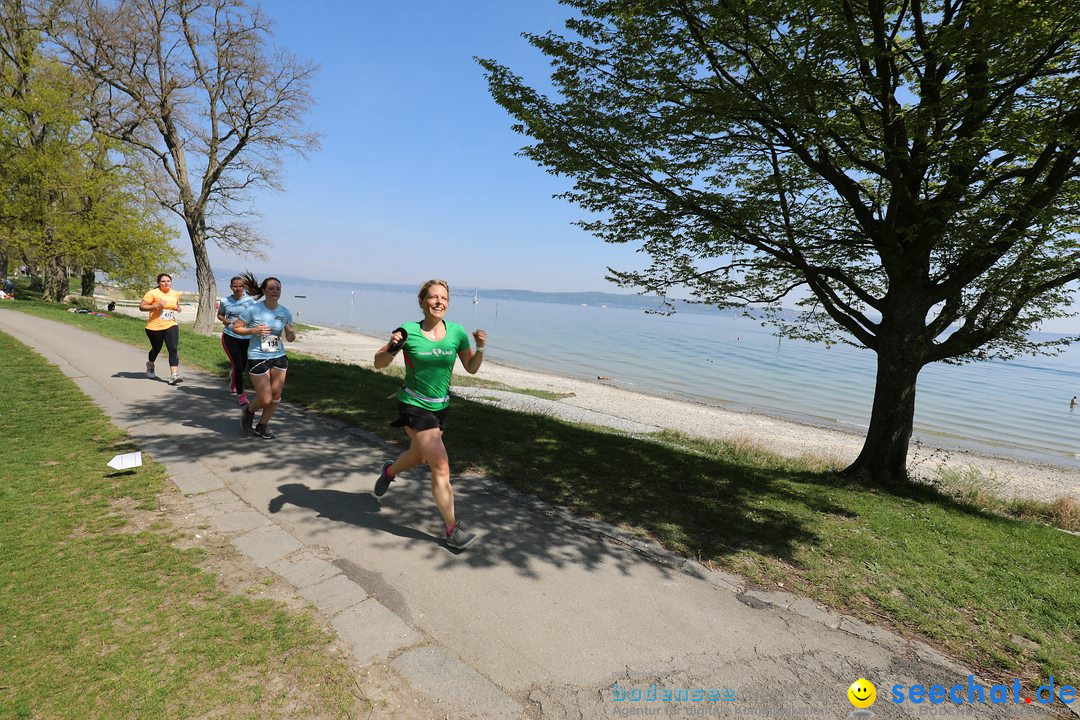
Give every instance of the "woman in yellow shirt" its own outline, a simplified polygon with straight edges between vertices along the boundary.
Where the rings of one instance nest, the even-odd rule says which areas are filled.
[[[182,381],[179,371],[179,360],[178,349],[179,329],[176,316],[181,310],[179,293],[172,289],[172,277],[165,272],[157,276],[158,287],[147,292],[143,297],[139,306],[141,311],[148,311],[150,314],[145,330],[151,344],[151,348],[146,365],[147,378],[156,379],[155,362],[163,343],[168,350],[171,373],[169,384],[174,385]]]

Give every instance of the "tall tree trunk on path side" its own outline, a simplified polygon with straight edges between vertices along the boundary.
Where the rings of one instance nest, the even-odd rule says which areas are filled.
[[[196,220],[187,223],[195,264],[196,278],[199,296],[194,330],[201,334],[208,335],[213,332],[216,319],[216,283],[206,247],[205,233],[203,224]]]

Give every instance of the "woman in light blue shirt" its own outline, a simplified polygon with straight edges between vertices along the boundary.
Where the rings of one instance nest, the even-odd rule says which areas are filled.
[[[243,378],[247,365],[247,357],[249,338],[238,334],[232,326],[245,306],[254,302],[254,298],[246,294],[244,277],[235,276],[229,281],[232,294],[223,298],[219,302],[217,316],[218,320],[223,323],[223,332],[221,338],[223,348],[230,362],[230,394],[237,397],[240,405],[248,405],[248,399],[244,391]]]
[[[272,440],[275,436],[267,426],[281,400],[288,366],[285,343],[295,341],[292,312],[280,304],[281,281],[274,277],[268,277],[260,283],[249,271],[242,276],[247,293],[255,300],[243,308],[233,326],[234,331],[249,339],[248,356],[249,373],[256,395],[255,400],[245,407],[242,425],[245,433]],[[256,414],[262,412],[258,423],[253,427]]]

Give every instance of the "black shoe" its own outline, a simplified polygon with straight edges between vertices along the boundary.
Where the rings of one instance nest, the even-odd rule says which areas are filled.
[[[246,406],[242,410],[243,415],[242,420],[242,426],[245,434],[250,435],[252,434],[255,417],[254,413],[249,412]]]
[[[457,550],[464,550],[476,541],[478,538],[477,534],[467,531],[459,521],[450,533],[446,536],[446,545],[450,548]]]
[[[393,461],[386,461],[383,466],[381,473],[374,486],[374,494],[377,496],[381,496],[385,494],[390,485],[395,479],[387,475],[387,470],[393,463]]]
[[[270,431],[265,425],[260,424],[255,426],[254,430],[254,434],[264,439],[274,439],[276,435]]]

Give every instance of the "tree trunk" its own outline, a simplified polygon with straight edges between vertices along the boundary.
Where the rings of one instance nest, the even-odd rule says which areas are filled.
[[[69,294],[68,272],[61,256],[50,256],[44,259],[42,300],[60,302]]]
[[[188,221],[187,225],[195,262],[196,277],[199,296],[194,330],[201,334],[208,335],[213,332],[216,319],[216,283],[206,248],[204,228],[201,220]]]
[[[88,297],[92,297],[96,288],[96,280],[95,269],[92,267],[86,267],[81,276],[81,295]]]
[[[915,409],[916,381],[923,364],[898,348],[893,352],[879,351],[874,399],[869,427],[859,457],[842,473],[863,483],[878,485],[899,485],[908,480],[906,463]]]
[[[25,263],[27,270],[27,276],[30,281],[30,291],[40,291],[43,289],[42,274],[37,260],[31,260],[24,257]]]

